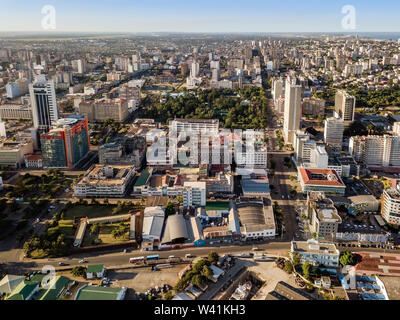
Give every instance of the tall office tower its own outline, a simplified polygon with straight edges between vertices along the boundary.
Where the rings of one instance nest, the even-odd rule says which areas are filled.
[[[80,60],[74,60],[71,62],[73,70],[78,73],[81,74],[85,73],[86,71],[86,61],[82,59],[78,59]]]
[[[193,78],[197,77],[199,73],[200,67],[199,68],[199,63],[195,62],[193,62],[191,66],[190,76]]]
[[[342,119],[334,117],[330,117],[332,118],[327,118],[324,122],[324,142],[329,145],[338,145],[342,146],[343,138],[344,126],[344,122]]]
[[[214,61],[211,61],[210,64],[210,69],[218,69],[219,71],[220,67],[220,61],[218,60]]]
[[[218,69],[212,69],[212,81],[219,81],[220,77],[220,70]]]
[[[86,156],[89,151],[89,138],[88,121],[86,117],[82,116],[70,116],[66,118],[59,119],[48,133],[44,133],[40,136],[43,159],[43,166],[49,168],[67,168],[71,170],[75,168],[78,163]]]
[[[345,91],[339,91],[336,93],[335,100],[335,111],[334,113],[336,117],[340,118],[344,121],[345,127],[348,127],[354,120],[355,106],[356,102],[356,98],[355,97],[350,95]]]
[[[57,105],[55,89],[53,80],[47,81],[45,75],[38,75],[35,82],[29,85],[29,90],[30,94],[34,128],[38,130],[40,133],[49,131],[50,127],[57,121],[59,117]]]
[[[285,97],[284,120],[284,126],[283,126],[285,141],[289,144],[293,144],[296,131],[300,129],[301,109],[301,102],[302,88],[300,85],[296,85],[292,84],[289,78],[286,80],[285,93]]]
[[[400,122],[395,122],[393,126],[393,131],[395,135],[400,136]]]
[[[283,81],[280,77],[279,79],[275,79],[273,82],[273,92],[272,90],[273,99],[276,100],[283,94]]]

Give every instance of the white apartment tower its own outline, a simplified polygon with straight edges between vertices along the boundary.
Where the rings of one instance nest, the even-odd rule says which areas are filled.
[[[335,100],[335,111],[334,113],[336,117],[341,118],[344,122],[345,126],[348,127],[354,120],[355,106],[356,102],[356,98],[355,97],[350,95],[345,91],[340,90],[336,93]]]
[[[359,136],[351,137],[349,145],[349,151],[356,161],[364,163],[367,167],[400,167],[400,136],[391,136],[387,135],[381,136],[371,135],[369,136]]]
[[[193,78],[197,77],[199,74],[200,69],[199,64],[200,63],[194,62],[193,62],[191,66],[190,76]]]
[[[284,127],[283,125],[285,141],[289,144],[293,144],[295,136],[296,131],[300,129],[301,109],[301,93],[302,88],[300,85],[296,85],[292,84],[289,78],[286,80],[285,95],[284,122]]]

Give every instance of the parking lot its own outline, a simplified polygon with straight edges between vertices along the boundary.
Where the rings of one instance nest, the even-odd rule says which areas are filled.
[[[371,193],[365,184],[361,181],[356,179],[352,180],[347,180],[349,179],[345,180],[345,183],[347,187],[346,190],[346,197],[356,196],[361,195],[371,195]]]

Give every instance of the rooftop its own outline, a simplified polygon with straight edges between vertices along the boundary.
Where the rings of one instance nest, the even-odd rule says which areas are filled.
[[[123,289],[119,288],[105,287],[92,286],[88,286],[83,288],[76,294],[75,300],[118,300],[118,297]]]
[[[300,174],[304,184],[309,185],[315,185],[333,187],[339,187],[346,188],[346,187],[339,176],[334,170],[324,169],[312,169],[300,168]]]
[[[313,253],[330,254],[339,254],[339,250],[337,250],[335,245],[332,243],[320,243],[316,240],[311,239],[313,240],[303,241],[292,241],[292,246],[294,251],[299,252],[309,252]]]

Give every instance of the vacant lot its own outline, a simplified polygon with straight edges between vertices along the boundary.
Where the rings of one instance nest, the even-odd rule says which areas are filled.
[[[112,281],[111,287],[124,287],[133,288],[136,292],[140,292],[142,293],[156,286],[161,286],[167,284],[174,286],[178,280],[178,273],[185,265],[179,265],[172,268],[163,269],[159,271],[152,271],[149,267],[133,269],[113,270],[108,272],[108,276]]]
[[[111,223],[113,224],[100,225],[98,233],[94,234],[90,232],[90,226],[86,231],[82,246],[82,247],[89,246],[97,244],[111,244],[124,242],[129,240],[129,223],[124,224],[127,231],[123,235],[116,238],[112,235],[112,230],[119,228],[120,223]]]
[[[102,205],[104,206],[98,205],[77,205],[67,210],[64,215],[63,220],[74,220],[75,217],[83,217],[94,218],[108,216],[112,215],[112,211],[114,207],[115,206],[109,205]]]

